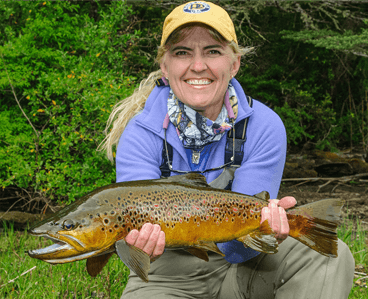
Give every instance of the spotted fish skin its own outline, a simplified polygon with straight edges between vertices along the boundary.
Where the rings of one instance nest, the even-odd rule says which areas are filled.
[[[165,233],[165,248],[192,248],[206,251],[210,250],[221,253],[214,244],[237,239],[253,249],[269,253],[277,253],[277,243],[267,221],[261,224],[261,210],[268,205],[268,200],[229,191],[211,188],[206,182],[204,177],[198,173],[161,179],[118,183],[97,189],[49,218],[35,225],[31,230],[31,234],[50,238],[58,243],[44,249],[28,251],[30,256],[51,263],[64,263],[84,259],[89,259],[114,252],[116,242],[124,239],[132,229],[139,229],[146,223],[159,224]],[[287,213],[290,227],[290,235],[318,252],[330,256],[336,256],[337,252],[336,228],[342,203],[336,200],[327,200],[315,209],[313,204],[294,209]],[[321,219],[315,219],[314,214],[318,214]],[[200,257],[201,254],[191,252]]]
[[[192,185],[177,179],[160,179],[154,180],[117,183],[97,189],[49,218],[36,225],[30,232],[34,235],[46,235],[64,242],[73,242],[74,250],[34,256],[41,259],[49,260],[62,259],[67,256],[76,255],[93,250],[99,253],[109,249],[117,240],[124,239],[132,229],[139,229],[147,222],[154,224],[159,224],[165,233],[166,247],[177,247],[190,246],[202,241],[226,242],[244,235],[259,226],[261,209],[268,204],[264,201],[229,191],[213,189],[205,185]],[[71,225],[69,229],[65,225]]]

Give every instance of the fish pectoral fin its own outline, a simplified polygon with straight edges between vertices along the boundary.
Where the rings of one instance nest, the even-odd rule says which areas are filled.
[[[247,235],[241,237],[236,240],[242,242],[252,249],[269,254],[273,254],[278,252],[278,243],[274,233],[267,220],[265,220],[258,229],[254,231]]]
[[[207,262],[209,261],[208,255],[206,251],[202,249],[194,247],[188,247],[190,248],[185,248],[184,250],[201,259]]]
[[[261,200],[268,201],[270,198],[270,196],[268,192],[267,191],[263,191],[261,192],[256,194],[253,196],[259,199],[263,199]]]
[[[204,249],[220,254],[221,256],[225,256],[219,249],[216,244],[212,241],[210,242],[200,241],[200,244],[198,246],[199,248]]]
[[[115,252],[110,252],[110,253],[98,256],[88,258],[86,264],[87,271],[91,277],[95,277],[101,272],[103,268],[107,263],[110,258],[113,254]]]
[[[140,277],[143,281],[148,282],[148,274],[150,267],[150,256],[142,250],[134,246],[127,244],[124,240],[120,240],[115,243],[115,248],[118,255],[121,260],[126,266]]]

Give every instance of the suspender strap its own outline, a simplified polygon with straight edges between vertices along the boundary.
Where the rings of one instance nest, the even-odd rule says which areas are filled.
[[[240,166],[242,162],[244,154],[243,150],[245,141],[246,141],[246,131],[249,118],[246,118],[235,124],[235,150],[234,165]],[[225,163],[229,162],[233,154],[233,129],[228,132],[225,150]],[[250,107],[252,107],[253,103],[253,99],[251,97],[247,96],[248,102]]]
[[[244,144],[246,140],[246,133],[247,125],[249,118],[247,118],[242,120],[235,125],[235,150],[234,165],[240,166],[242,162],[244,154],[243,149]],[[227,135],[226,145],[225,150],[225,164],[229,162],[233,154],[233,130],[230,130]],[[160,168],[162,177],[169,177],[171,172],[168,166],[165,145],[165,141],[163,141],[163,148],[162,152],[163,162]],[[172,165],[173,149],[171,145],[167,143],[168,152],[171,166]],[[254,106],[253,105],[253,99],[247,95],[248,102],[250,107]]]
[[[167,158],[165,146],[165,141],[163,141],[163,148],[162,152],[163,162],[160,167],[161,173],[161,177],[169,177],[171,172],[168,165],[167,160]],[[172,146],[168,143],[167,144],[168,154],[170,161],[170,163],[172,166],[173,150]]]

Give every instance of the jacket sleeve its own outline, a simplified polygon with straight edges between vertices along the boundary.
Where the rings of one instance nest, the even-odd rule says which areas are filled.
[[[129,123],[123,133],[119,141],[116,154],[116,181],[119,182],[137,180],[155,179],[160,178],[161,173],[159,168],[162,162],[162,139],[148,130],[145,129],[136,123],[134,117]]]
[[[282,177],[286,156],[287,141],[285,128],[280,118],[270,109],[259,102],[255,102],[254,113],[249,120],[247,132],[247,140],[244,147],[244,156],[242,164],[240,168],[236,170],[232,186],[232,191],[249,195],[253,195],[263,191],[269,192],[271,199],[276,199],[279,189]],[[258,252],[246,247],[239,241],[235,240],[225,243],[218,243],[218,247],[225,255],[225,259],[231,263],[238,263],[243,262],[259,254]]]

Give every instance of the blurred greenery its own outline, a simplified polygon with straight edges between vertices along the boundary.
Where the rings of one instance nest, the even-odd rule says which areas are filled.
[[[29,198],[46,202],[57,200],[68,203],[99,186],[114,182],[115,168],[96,147],[104,138],[103,131],[113,105],[131,94],[141,79],[159,67],[154,62],[164,18],[182,0],[151,1],[149,6],[143,2],[105,1],[0,1],[0,186],[4,192],[13,188],[24,190]],[[368,150],[368,107],[367,18],[368,4],[331,1],[254,1],[242,2],[224,1],[220,4],[228,11],[234,22],[240,45],[256,47],[256,55],[244,58],[237,78],[247,94],[271,107],[283,120],[287,130],[289,147],[300,148],[307,141],[319,149],[330,150],[354,146]]]

